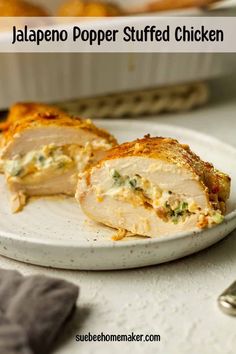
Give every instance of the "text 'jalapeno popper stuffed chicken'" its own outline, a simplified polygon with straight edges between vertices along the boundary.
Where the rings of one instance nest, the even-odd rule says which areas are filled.
[[[76,196],[86,214],[94,220],[122,231],[126,230],[134,234],[152,237],[201,228],[206,228],[223,221],[225,210],[225,205],[230,193],[230,180],[229,176],[215,169],[212,164],[204,162],[190,150],[189,146],[180,144],[177,140],[166,138],[153,138],[147,137],[130,143],[125,143],[111,149],[107,157],[83,174],[79,181]]]
[[[79,118],[70,116],[56,108],[50,106],[38,104],[16,104],[11,110],[5,126],[3,132],[1,155],[1,162],[3,171],[5,175],[7,184],[11,194],[11,203],[13,212],[19,211],[26,203],[28,196],[36,196],[62,194],[71,195],[75,194],[78,173],[82,172],[89,166],[105,156],[107,150],[116,144],[115,138],[105,131],[96,127],[90,120],[83,120]]]

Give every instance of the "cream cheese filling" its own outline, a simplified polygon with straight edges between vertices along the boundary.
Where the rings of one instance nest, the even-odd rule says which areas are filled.
[[[68,153],[66,147],[57,147],[53,144],[45,146],[38,150],[33,150],[22,156],[16,155],[13,159],[9,160],[5,160],[3,164],[4,172],[9,176],[14,177],[18,177],[23,178],[28,175],[36,172],[43,171],[51,169],[64,169],[74,164],[73,158]]]
[[[139,206],[141,205],[145,207],[154,209],[158,217],[165,222],[172,222],[173,224],[177,224],[181,222],[185,222],[185,220],[195,214],[198,221],[196,226],[203,228],[214,224],[218,224],[222,222],[224,218],[220,210],[215,210],[212,208],[201,209],[193,199],[186,196],[177,194],[170,190],[163,190],[146,179],[137,174],[133,176],[123,176],[116,170],[111,170],[110,174],[112,181],[112,187],[104,192],[99,186],[96,186],[96,192],[98,201],[102,201],[106,195],[115,199],[131,203],[135,206]]]
[[[31,151],[22,156],[17,154],[13,159],[7,160],[2,160],[3,172],[9,177],[15,177],[24,178],[32,174],[36,173],[56,170],[62,173],[66,170],[72,168],[76,168],[78,172],[84,171],[88,166],[94,162],[94,153],[99,150],[104,151],[108,149],[107,142],[101,140],[99,141],[95,140],[92,142],[88,143],[84,146],[74,144],[61,146],[56,146],[55,144],[45,145],[40,149]]]

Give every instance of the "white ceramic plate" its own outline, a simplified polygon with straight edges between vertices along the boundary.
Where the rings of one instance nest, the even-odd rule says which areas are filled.
[[[196,233],[191,232],[153,239],[132,239],[115,242],[110,240],[114,230],[91,221],[86,218],[73,198],[48,198],[32,200],[21,213],[12,215],[9,210],[9,206],[3,178],[0,181],[1,188],[0,213],[0,254],[28,263],[59,268],[96,270],[103,269],[122,269],[152,265],[176,259],[193,253],[203,249],[219,241],[231,232],[236,226],[236,171],[235,167],[236,155],[236,149],[221,142],[211,137],[181,128],[131,120],[113,121],[99,121],[100,125],[110,130],[121,142],[134,139],[148,133],[154,136],[164,136],[175,137],[183,143],[189,144],[194,152],[198,153],[203,159],[213,162],[216,167],[230,174],[232,178],[232,192],[228,207],[228,213],[223,223],[213,228]]]

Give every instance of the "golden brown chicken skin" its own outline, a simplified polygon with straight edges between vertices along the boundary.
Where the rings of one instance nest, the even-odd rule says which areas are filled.
[[[81,129],[92,132],[100,137],[108,140],[111,144],[115,145],[117,142],[115,138],[105,130],[98,128],[88,119],[82,119],[78,117],[71,116],[63,111],[53,106],[43,104],[33,103],[19,103],[14,105],[11,109],[7,120],[8,126],[3,135],[3,147],[7,145],[12,141],[16,139],[16,136],[20,136],[20,133],[26,131],[27,129],[45,126],[66,127],[72,127],[76,129]]]
[[[19,0],[0,0],[0,16],[17,17],[35,17],[48,16],[48,14],[46,10],[42,7],[31,1]]]
[[[11,106],[11,107],[5,121],[1,122],[0,125],[0,131],[4,131],[8,130],[11,124],[12,123],[17,122],[24,119],[30,117],[28,116],[33,115],[36,113],[44,113],[46,116],[52,114],[64,114],[64,112],[58,108],[50,105],[38,103],[31,102],[27,103],[17,103]]]

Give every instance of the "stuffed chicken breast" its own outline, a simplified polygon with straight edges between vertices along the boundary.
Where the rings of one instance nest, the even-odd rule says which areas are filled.
[[[28,196],[36,196],[62,194],[74,195],[77,181],[77,174],[81,172],[105,156],[107,151],[116,144],[116,141],[111,135],[105,131],[96,127],[91,121],[70,116],[53,107],[41,105],[23,104],[14,107],[11,111],[10,123],[7,130],[3,134],[1,156],[2,166],[11,195],[11,205],[14,212],[20,210],[25,204]]]
[[[0,155],[1,157],[1,151],[4,146],[4,135],[10,127],[14,122],[21,122],[21,125],[24,119],[28,119],[31,114],[35,117],[36,117],[35,113],[39,114],[38,116],[40,117],[40,114],[45,113],[46,115],[55,114],[64,114],[64,112],[56,107],[45,104],[30,102],[32,103],[17,103],[13,105],[10,109],[8,114],[5,120],[1,122],[0,123]],[[3,162],[0,157],[0,173],[3,173]]]
[[[143,139],[115,147],[109,153],[107,157],[83,174],[79,181],[76,196],[83,210],[88,216],[96,221],[120,230],[126,230],[134,234],[152,237],[201,228],[205,228],[222,222],[225,211],[225,205],[230,193],[230,177],[225,174],[214,169],[212,164],[204,162],[190,150],[189,146],[181,145],[178,141],[168,138],[151,138],[147,136]]]

